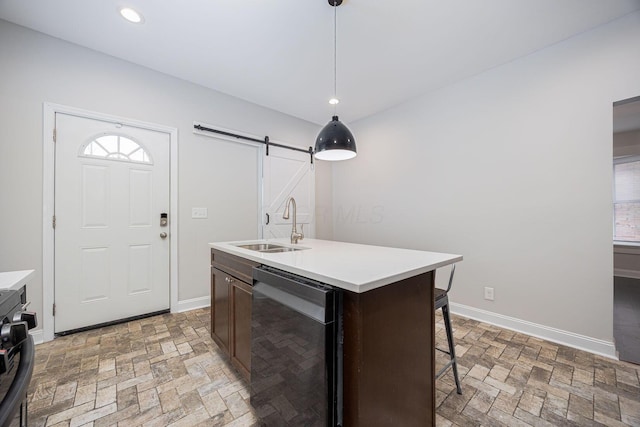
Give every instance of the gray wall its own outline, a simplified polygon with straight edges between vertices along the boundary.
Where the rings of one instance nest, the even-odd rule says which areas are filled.
[[[358,140],[359,156],[354,160],[334,165],[334,234],[340,240],[458,253],[466,257],[460,265],[452,294],[453,302],[611,343],[612,339],[613,262],[612,247],[612,102],[640,95],[640,13],[634,13],[612,23],[350,125]],[[495,302],[483,300],[484,286],[495,287]]]
[[[306,147],[313,143],[319,126],[98,53],[0,20],[0,271],[36,269],[36,276],[28,290],[35,311],[42,313],[42,144],[43,102],[50,102],[178,128],[179,152],[179,301],[209,296],[209,263],[207,242],[214,241],[253,238],[257,237],[257,188],[256,161],[251,149],[236,143],[221,141],[192,134],[193,120],[201,121],[257,135],[269,135],[272,139]],[[317,164],[319,206],[330,207],[330,166]],[[191,220],[191,207],[208,207],[209,220]],[[317,236],[326,236],[333,224],[318,223]]]

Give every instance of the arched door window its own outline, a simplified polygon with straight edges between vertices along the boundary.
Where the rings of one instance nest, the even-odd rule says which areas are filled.
[[[125,136],[114,134],[107,134],[95,138],[83,144],[80,149],[80,156],[85,157],[99,158],[111,160],[116,160],[137,163],[151,164],[153,163],[150,155],[141,144]]]

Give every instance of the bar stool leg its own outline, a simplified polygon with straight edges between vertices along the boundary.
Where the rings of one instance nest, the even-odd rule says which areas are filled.
[[[452,361],[452,368],[458,394],[462,394],[462,392],[458,375],[457,364],[457,360],[455,354],[455,347],[453,337],[451,324],[449,311],[448,306],[448,300],[447,303],[442,306],[443,316],[448,342],[450,357]]]

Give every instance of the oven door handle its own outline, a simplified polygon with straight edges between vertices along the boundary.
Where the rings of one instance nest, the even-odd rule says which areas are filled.
[[[20,350],[20,359],[14,379],[8,390],[6,395],[0,404],[0,426],[5,427],[10,425],[14,417],[20,408],[25,399],[32,375],[35,362],[35,348],[32,336],[30,334],[22,344]],[[23,424],[27,425],[26,418]]]

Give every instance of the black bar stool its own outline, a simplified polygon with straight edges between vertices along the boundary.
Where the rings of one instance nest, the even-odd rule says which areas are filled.
[[[435,288],[435,310],[442,309],[443,316],[448,342],[449,352],[436,347],[436,350],[440,351],[450,356],[450,360],[436,375],[436,379],[440,378],[449,367],[452,367],[458,394],[462,394],[462,392],[458,375],[457,364],[455,353],[455,348],[449,311],[449,306],[448,293],[451,289],[455,270],[455,264],[453,264],[447,289],[446,290]]]

